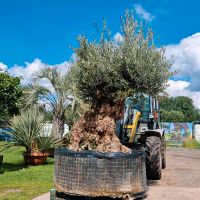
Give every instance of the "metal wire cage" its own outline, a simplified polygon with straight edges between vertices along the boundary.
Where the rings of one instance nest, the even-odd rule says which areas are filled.
[[[55,150],[54,165],[55,166],[54,183],[57,191],[72,195],[85,196],[89,196],[93,197],[102,196],[118,197],[127,194],[134,196],[140,194],[145,193],[147,188],[146,178],[145,157],[145,153],[143,149],[137,150],[133,150],[130,154],[120,153],[102,153],[94,151],[86,151],[78,152],[72,151],[66,148],[59,148]]]

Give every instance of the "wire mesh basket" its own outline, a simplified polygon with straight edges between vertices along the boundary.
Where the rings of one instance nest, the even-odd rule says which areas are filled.
[[[133,150],[130,154],[124,153],[102,153],[94,151],[86,151],[78,152],[72,151],[66,148],[59,148],[55,150],[54,165],[55,166],[54,183],[57,191],[69,194],[71,195],[88,196],[94,197],[101,196],[119,197],[125,194],[128,194],[133,196],[141,193],[145,193],[147,187],[146,178],[145,157],[145,153],[143,149],[137,150]]]

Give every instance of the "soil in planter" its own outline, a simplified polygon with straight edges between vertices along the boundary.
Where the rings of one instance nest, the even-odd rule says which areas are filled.
[[[123,106],[122,101],[114,104],[106,103],[99,107],[94,108],[93,110],[85,113],[75,124],[72,129],[70,141],[68,148],[72,150],[78,151],[85,150],[96,150],[102,152],[122,152],[126,153],[131,152],[129,148],[121,144],[118,138],[115,133],[115,128],[116,120],[123,118]]]

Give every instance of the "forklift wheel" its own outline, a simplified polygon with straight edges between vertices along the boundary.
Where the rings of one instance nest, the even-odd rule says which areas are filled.
[[[162,137],[161,141],[161,145],[162,159],[162,169],[165,169],[166,167],[166,146],[165,137]]]
[[[161,141],[159,137],[153,136],[149,136],[151,137],[147,137],[146,142],[145,150],[146,152],[146,165],[147,179],[154,180],[158,180],[161,178],[162,160],[161,145]]]

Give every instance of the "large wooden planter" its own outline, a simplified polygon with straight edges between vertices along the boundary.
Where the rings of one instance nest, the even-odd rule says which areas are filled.
[[[0,155],[0,168],[3,162],[3,155]]]
[[[23,154],[25,163],[29,165],[41,165],[45,163],[47,159],[47,158],[49,155],[49,153],[45,152],[34,152],[30,153],[25,153]]]

